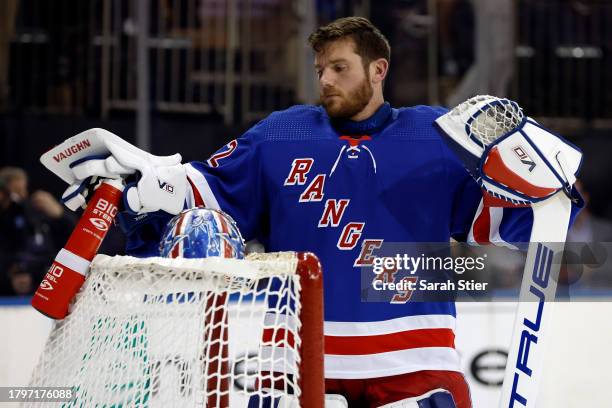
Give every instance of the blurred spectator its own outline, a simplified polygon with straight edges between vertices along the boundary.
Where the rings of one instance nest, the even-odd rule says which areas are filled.
[[[29,196],[27,174],[22,169],[14,167],[0,168],[0,295],[27,295],[33,292],[56,254],[66,241],[76,224],[75,216],[65,211],[63,207],[50,193],[40,190]]]
[[[575,185],[580,192],[585,201],[585,208],[578,214],[572,227],[568,232],[567,242],[574,244],[566,245],[566,252],[564,256],[564,264],[561,272],[560,283],[567,283],[583,287],[600,288],[612,286],[612,257],[610,257],[612,237],[612,222],[594,215],[590,210],[590,194],[581,181],[577,181]]]
[[[612,242],[612,222],[602,218],[598,217],[591,213],[590,208],[590,194],[582,182],[578,180],[575,187],[579,190],[585,201],[585,208],[578,214],[572,227],[568,232],[567,242]]]

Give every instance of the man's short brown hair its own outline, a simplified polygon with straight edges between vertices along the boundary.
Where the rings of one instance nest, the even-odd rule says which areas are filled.
[[[381,58],[383,58],[390,62],[390,47],[388,41],[384,36],[368,19],[361,17],[344,17],[336,20],[326,25],[319,28],[309,36],[308,41],[314,51],[319,52],[324,49],[327,44],[334,41],[345,38],[351,38],[355,45],[355,51],[362,59],[364,66],[367,66],[371,61]]]

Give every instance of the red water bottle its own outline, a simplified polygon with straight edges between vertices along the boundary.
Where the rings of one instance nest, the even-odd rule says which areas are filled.
[[[117,213],[123,189],[122,180],[104,180],[97,189],[88,204],[75,229],[70,236],[65,246],[60,250],[33,297],[31,303],[33,307],[46,316],[56,319],[62,319],[68,314],[68,306],[84,282],[91,262],[95,256],[103,240],[110,228]]]

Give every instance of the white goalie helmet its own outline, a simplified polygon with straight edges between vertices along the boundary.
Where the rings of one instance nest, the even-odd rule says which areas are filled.
[[[524,115],[522,110],[516,102],[491,96],[477,96],[464,102],[436,120],[452,150],[456,153],[479,184],[493,196],[518,204],[525,204],[544,200],[562,189],[569,195],[582,161],[582,153],[578,148],[559,136],[545,129],[534,120]]]

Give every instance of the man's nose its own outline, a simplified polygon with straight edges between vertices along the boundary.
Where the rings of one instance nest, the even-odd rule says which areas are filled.
[[[335,81],[335,78],[332,71],[326,69],[321,73],[321,77],[319,79],[320,86],[324,88],[333,86]]]

